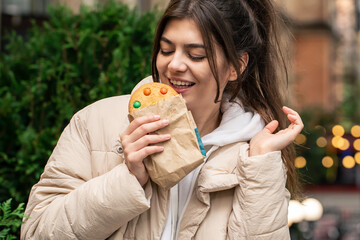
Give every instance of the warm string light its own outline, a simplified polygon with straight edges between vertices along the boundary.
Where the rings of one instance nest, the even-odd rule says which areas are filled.
[[[334,136],[332,139],[332,144],[334,147],[344,151],[345,150],[350,146],[350,144],[348,140],[344,138],[343,138],[340,136]]]
[[[295,141],[296,143],[301,145],[305,144],[307,139],[305,135],[301,134],[300,134],[296,137]]]
[[[354,141],[353,146],[356,151],[360,151],[360,139],[358,139]]]
[[[350,149],[357,151],[354,155],[349,155],[345,156],[342,160],[342,165],[346,168],[353,168],[356,164],[360,164],[360,125],[355,125],[350,129],[351,136],[355,138],[355,140],[350,142],[345,136],[346,132],[343,126],[339,125],[332,126],[331,132],[334,136],[328,140],[325,136],[318,137],[316,141],[316,145],[321,148],[326,148],[330,143],[333,147],[342,151],[346,151]],[[332,168],[335,164],[335,160],[329,156],[324,156],[321,161],[323,167],[328,168]],[[295,167],[299,169],[304,168],[307,164],[307,160],[302,156],[298,156],[294,161]],[[307,140],[307,136],[300,134],[296,137],[295,141],[297,144],[304,145]],[[323,130],[323,134],[327,134],[325,128],[319,125],[314,128]]]
[[[345,132],[344,128],[340,125],[336,125],[332,128],[332,132],[334,136],[340,136],[340,137],[344,135],[345,133]]]
[[[332,139],[332,144],[334,147],[344,151],[348,150],[351,146],[350,141],[342,136],[346,133],[343,127],[339,125],[335,125],[332,129],[332,132],[334,136]],[[360,164],[360,157],[359,153],[357,153],[353,156],[349,155],[344,157],[342,160],[342,165],[346,168],[350,169],[354,167],[355,167],[356,164]],[[359,138],[360,136],[360,126],[358,125],[354,125],[351,129],[350,131],[351,135],[355,138]],[[353,147],[355,151],[360,151],[360,139],[355,139],[353,143]]]
[[[332,144],[334,147],[339,149],[343,151],[348,150],[350,146],[350,141],[345,138],[343,138],[343,136],[345,133],[345,129],[340,125],[336,125],[332,128],[332,132],[334,136],[332,139]]]
[[[328,143],[325,137],[319,137],[316,141],[317,146],[322,148],[326,147]]]
[[[334,164],[334,160],[329,156],[325,156],[322,160],[322,165],[327,168],[331,168]]]
[[[295,167],[298,168],[303,168],[305,167],[307,163],[305,158],[301,156],[300,156],[296,158],[295,161]]]
[[[359,138],[360,136],[360,126],[358,125],[356,125],[352,127],[351,130],[351,135],[356,138]]]
[[[344,157],[342,162],[344,167],[350,169],[354,167],[355,165],[355,161],[354,157],[350,156],[345,156],[347,157]]]
[[[344,151],[348,149],[349,149],[350,145],[350,143],[347,139],[343,138],[340,145],[337,147],[341,150]]]
[[[360,165],[360,152],[357,152],[354,156],[355,162]]]

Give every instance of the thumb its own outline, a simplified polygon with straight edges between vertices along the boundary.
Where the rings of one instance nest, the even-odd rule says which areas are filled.
[[[272,121],[265,126],[264,130],[268,132],[269,133],[273,133],[276,129],[278,127],[279,123],[277,120],[274,120]]]

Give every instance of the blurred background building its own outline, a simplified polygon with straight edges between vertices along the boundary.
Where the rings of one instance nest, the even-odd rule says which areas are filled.
[[[335,109],[343,99],[343,76],[347,70],[347,74],[359,74],[359,49],[358,45],[359,19],[359,0],[275,0],[282,14],[293,33],[292,48],[293,71],[291,75],[292,87],[292,93],[291,100],[295,108],[299,109],[317,106],[330,111]],[[30,26],[29,18],[35,18],[40,22],[46,19],[48,5],[62,4],[69,6],[75,13],[79,12],[81,4],[90,6],[106,0],[0,0],[0,6],[2,15],[1,22],[1,34],[7,29],[14,29],[20,32],[25,31]],[[166,6],[169,0],[119,0],[137,8],[142,12],[157,7],[161,9]]]
[[[360,0],[275,0],[282,16],[292,33],[288,41],[290,48],[292,67],[290,73],[290,96],[289,100],[294,108],[301,112],[306,112],[310,109],[316,109],[311,112],[310,117],[315,117],[320,112],[329,113],[333,118],[325,120],[324,125],[331,123],[335,126],[330,129],[320,125],[310,126],[297,140],[298,145],[305,145],[310,142],[313,129],[323,131],[314,138],[314,146],[304,147],[314,154],[304,154],[297,158],[297,167],[316,179],[307,186],[305,195],[317,199],[321,202],[324,211],[320,221],[304,221],[300,220],[291,227],[293,239],[360,239],[360,120],[355,113],[360,111],[358,102],[360,81]],[[49,5],[60,4],[69,6],[75,14],[79,12],[81,4],[92,6],[97,3],[106,0],[0,0],[0,30],[1,50],[5,43],[2,38],[4,32],[11,29],[16,31],[20,34],[25,34],[27,29],[31,26],[30,19],[34,19],[37,24],[47,20],[47,9]],[[170,1],[166,0],[121,0],[133,7],[137,7],[141,13],[156,7],[162,9]],[[344,105],[348,99],[352,99],[353,103],[352,108],[348,109]],[[344,108],[346,112],[338,111]]]
[[[335,24],[336,22],[336,1],[321,0],[313,1],[309,0],[299,1],[295,1],[277,0],[285,17],[289,21],[294,35],[293,50],[293,64],[294,66],[292,75],[293,93],[293,104],[298,108],[304,108],[316,105],[329,110],[333,110],[341,100],[342,84],[340,74],[341,68],[337,60],[336,51],[337,32]]]

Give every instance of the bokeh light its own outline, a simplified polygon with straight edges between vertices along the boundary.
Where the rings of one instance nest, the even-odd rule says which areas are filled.
[[[332,144],[335,148],[339,148],[343,146],[344,144],[344,138],[343,138],[339,136],[336,136],[332,138]]]
[[[351,132],[352,136],[358,138],[356,137],[360,137],[360,127],[359,125],[355,125],[351,128]]]
[[[301,134],[300,134],[296,137],[295,141],[296,143],[301,144],[305,144],[307,139],[305,135]]]
[[[354,141],[353,145],[355,150],[360,151],[360,139],[358,139]]]
[[[325,137],[319,137],[316,141],[317,146],[322,148],[327,146],[327,141]]]
[[[295,167],[297,168],[301,168],[305,167],[307,163],[305,158],[301,156],[300,156],[296,158],[295,161]]]
[[[354,156],[354,158],[356,162],[356,163],[360,165],[360,152],[357,152]]]
[[[329,156],[325,156],[322,160],[322,165],[327,168],[331,168],[334,164],[334,160]]]
[[[342,144],[338,146],[339,149],[344,151],[348,149],[350,146],[350,142],[346,139],[342,138],[343,141],[341,142]]]
[[[332,128],[332,132],[334,136],[340,136],[340,137],[344,135],[345,131],[344,128],[340,125],[336,125]]]
[[[294,223],[298,223],[304,220],[305,214],[304,210],[303,209],[303,205],[299,202],[295,200],[291,200],[289,201],[288,210],[288,225],[290,226]]]
[[[326,130],[323,126],[319,125],[316,125],[314,128],[323,132],[321,133],[325,135],[327,132]]]
[[[354,157],[350,156],[345,156],[347,157],[344,157],[342,162],[344,167],[349,169],[354,167],[355,165],[355,161]]]
[[[304,218],[305,220],[310,221],[316,221],[320,219],[322,217],[323,213],[323,207],[321,203],[316,199],[312,198],[309,198],[302,201],[303,209],[304,213],[305,211]]]

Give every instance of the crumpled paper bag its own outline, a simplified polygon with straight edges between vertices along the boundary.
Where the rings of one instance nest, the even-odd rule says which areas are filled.
[[[192,115],[186,106],[185,101],[180,94],[167,99],[160,101],[152,105],[136,111],[129,115],[130,121],[138,117],[148,115],[160,115],[161,119],[166,119],[170,121],[168,126],[151,134],[171,134],[171,139],[165,142],[158,143],[164,147],[163,152],[153,154],[144,159],[145,166],[152,181],[154,182],[164,189],[168,189],[175,185],[189,173],[203,163],[206,154],[198,131]]]

